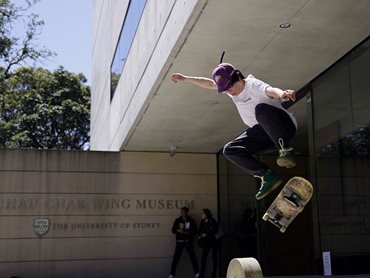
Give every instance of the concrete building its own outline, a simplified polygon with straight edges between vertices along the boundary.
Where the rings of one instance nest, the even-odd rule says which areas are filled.
[[[268,1],[175,0],[171,1],[95,1],[94,32],[91,146],[92,150],[175,154],[174,159],[182,153],[214,156],[217,161],[217,193],[214,197],[217,204],[219,221],[227,235],[221,244],[221,273],[225,273],[229,260],[234,257],[252,255],[258,258],[266,274],[319,274],[323,272],[322,252],[330,250],[334,274],[370,273],[367,262],[370,258],[369,223],[370,212],[369,193],[369,122],[370,87],[367,81],[370,70],[369,36],[370,32],[370,1]],[[244,74],[252,73],[257,77],[281,88],[292,88],[298,91],[299,100],[288,108],[298,119],[299,130],[293,143],[299,162],[295,170],[276,169],[286,178],[296,175],[306,176],[315,184],[315,194],[311,204],[286,234],[282,235],[271,225],[259,220],[273,197],[257,203],[254,198],[257,182],[226,161],[220,153],[224,144],[245,130],[233,104],[227,96],[186,84],[175,84],[169,80],[173,72],[209,77],[214,67],[218,64],[222,51],[226,52],[224,62],[234,63]],[[255,246],[248,241],[245,224],[250,210],[256,219]],[[263,159],[274,165],[274,155],[263,155]]]
[[[323,252],[330,252],[332,273],[337,274],[370,274],[370,159],[370,86],[368,80],[370,73],[370,2],[366,0],[259,0],[94,0],[93,69],[91,119],[91,152],[15,150],[2,150],[0,165],[0,277],[102,277],[167,277],[176,243],[170,229],[182,206],[188,206],[192,217],[199,223],[201,209],[207,207],[217,216],[223,231],[220,247],[219,276],[224,276],[231,258],[251,256],[258,258],[265,275],[318,275],[330,270],[328,261],[323,261]],[[274,86],[298,90],[298,100],[288,107],[297,117],[299,128],[293,143],[299,165],[293,169],[278,169],[275,163],[276,154],[266,154],[259,156],[286,179],[298,175],[310,179],[316,188],[311,202],[284,235],[273,226],[260,219],[276,194],[257,202],[254,197],[258,186],[257,181],[224,159],[221,151],[224,144],[246,130],[233,104],[227,96],[186,84],[175,84],[169,80],[173,72],[209,77],[224,50],[224,61],[234,64],[245,74],[250,73]],[[193,271],[186,252],[180,260],[176,277],[193,277]],[[195,245],[198,258],[201,250]]]

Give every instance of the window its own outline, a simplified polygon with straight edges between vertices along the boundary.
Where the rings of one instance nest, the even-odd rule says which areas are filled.
[[[353,274],[355,268],[357,273],[369,273],[370,269],[368,262],[370,257],[369,253],[370,239],[368,235],[370,228],[370,192],[369,188],[370,180],[370,119],[369,100],[370,87],[368,81],[370,74],[370,39],[367,39],[317,79],[312,82],[312,105],[314,129],[311,136],[315,149],[310,152],[314,155],[313,172],[316,171],[316,184],[317,216],[316,220],[321,234],[315,236],[322,251],[331,250],[333,270],[337,274]]]
[[[110,97],[112,101],[116,88],[120,78],[127,58],[138,26],[145,6],[146,0],[132,0],[129,4],[126,15],[116,49],[111,66],[111,93]]]

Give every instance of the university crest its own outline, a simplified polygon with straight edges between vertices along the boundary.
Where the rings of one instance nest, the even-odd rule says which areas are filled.
[[[48,218],[37,218],[33,220],[33,228],[36,234],[40,237],[44,236],[49,231],[50,221]]]

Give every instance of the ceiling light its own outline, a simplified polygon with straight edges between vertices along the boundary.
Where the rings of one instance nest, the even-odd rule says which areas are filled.
[[[285,29],[291,27],[291,24],[287,22],[283,23],[282,22],[279,26],[280,28]]]

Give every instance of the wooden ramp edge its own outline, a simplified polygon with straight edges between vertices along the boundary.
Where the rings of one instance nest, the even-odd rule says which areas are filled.
[[[227,273],[226,278],[263,278],[263,276],[261,268],[258,262],[255,258],[235,258],[230,261],[227,271]]]

